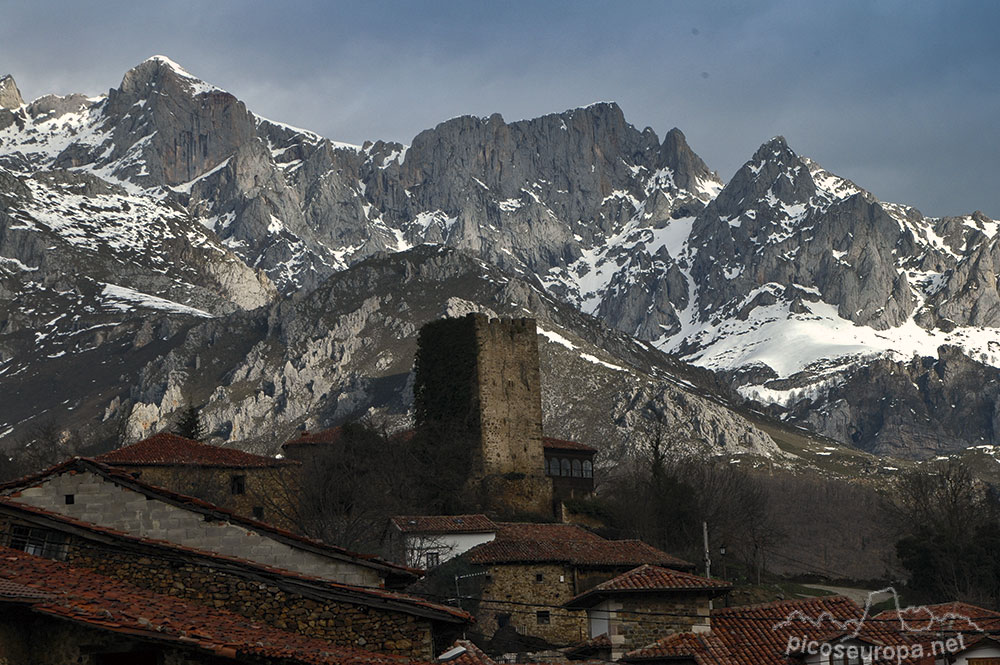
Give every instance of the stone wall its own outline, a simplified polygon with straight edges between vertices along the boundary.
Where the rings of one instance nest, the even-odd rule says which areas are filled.
[[[295,547],[239,525],[220,521],[206,521],[205,516],[131,490],[91,472],[68,472],[47,479],[38,486],[25,489],[10,499],[87,522],[141,536],[240,558],[317,577],[363,586],[379,586],[385,581],[377,570]],[[72,503],[67,503],[67,495],[72,496]]]
[[[533,319],[490,319],[483,315],[472,314],[477,354],[477,383],[481,439],[479,455],[480,467],[475,470],[488,500],[487,508],[501,512],[551,515],[553,511],[551,480],[545,476],[545,462],[542,438],[541,384],[536,324]]]
[[[509,615],[509,623],[522,633],[545,639],[556,646],[566,646],[587,639],[587,616],[585,611],[564,609],[560,606],[576,595],[573,572],[570,567],[556,564],[510,564],[489,567],[489,575],[482,588],[482,598],[502,601],[509,600],[512,604],[481,603],[477,616],[477,629],[487,635],[492,635],[499,626],[499,615]],[[539,622],[538,612],[548,612],[548,623]]]
[[[648,645],[670,634],[681,632],[708,632],[710,625],[709,596],[687,592],[670,594],[660,593],[654,595],[624,595],[610,602],[610,608],[613,612],[610,631],[614,654],[621,654]]]
[[[337,645],[426,659],[434,658],[434,631],[431,619],[386,608],[378,608],[329,598],[320,590],[308,590],[301,586],[280,585],[275,578],[234,566],[217,567],[191,556],[139,545],[112,545],[71,535],[66,550],[69,564],[161,594],[180,598],[209,607],[225,609],[277,628],[323,639]],[[0,520],[1,533],[9,533],[10,520]],[[440,642],[449,640],[455,636],[441,634]]]
[[[483,510],[503,515],[553,515],[551,480],[546,476],[542,434],[541,385],[536,324],[533,319],[492,319],[480,314],[470,314],[461,319],[445,319],[432,322],[421,330],[416,361],[415,408],[419,427],[433,427],[468,440],[470,458],[467,491],[477,498]]]
[[[242,516],[266,522],[287,529],[292,527],[291,518],[297,513],[293,502],[298,493],[301,464],[274,467],[263,467],[229,468],[189,466],[125,466],[115,465],[116,469],[130,473],[144,482],[183,494],[199,498]],[[240,493],[233,493],[233,477],[243,477],[244,491]]]

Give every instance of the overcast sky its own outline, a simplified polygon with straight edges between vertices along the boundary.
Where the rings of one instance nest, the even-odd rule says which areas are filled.
[[[399,2],[188,1],[0,2],[0,73],[12,73],[27,99],[50,93],[101,93],[119,84],[123,73],[152,54],[168,55],[192,73],[235,94],[261,115],[319,132],[329,138],[356,143],[379,138],[409,143],[415,134],[455,115],[501,113],[508,121],[566,110],[600,100],[617,100],[631,124],[652,127],[659,136],[678,126],[701,157],[726,180],[768,138],[784,134],[792,148],[888,200],[913,204],[927,215],[962,214],[978,209],[1000,219],[1000,3],[923,0],[674,2],[509,1]]]

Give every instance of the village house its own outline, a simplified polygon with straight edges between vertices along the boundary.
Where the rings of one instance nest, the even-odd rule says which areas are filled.
[[[301,464],[296,461],[252,454],[236,449],[206,444],[169,433],[159,433],[140,441],[106,453],[95,458],[99,462],[130,474],[148,484],[163,487],[182,494],[199,498],[243,516],[284,526],[290,526],[289,517],[295,514],[294,498],[297,494]]]
[[[920,607],[902,612],[885,612],[873,617],[862,607],[841,595],[717,609],[710,612],[710,631],[674,633],[624,655],[622,661],[630,665],[874,665],[993,665],[1000,656],[995,635],[1000,626],[1000,614],[962,603]]]
[[[554,645],[567,646],[586,640],[590,634],[586,609],[565,609],[566,603],[604,582],[644,564],[650,564],[674,570],[690,571],[693,565],[637,540],[607,540],[579,526],[566,524],[514,523],[500,522],[494,540],[471,549],[462,556],[463,560],[484,570],[477,596],[482,599],[476,616],[480,632],[490,636],[499,629],[510,626],[520,633],[543,639]]]
[[[12,502],[35,507],[93,524],[142,537],[213,552],[328,580],[370,587],[402,588],[421,577],[422,571],[310,539],[268,524],[241,516],[204,501],[149,484],[125,472],[86,458],[74,458],[44,471],[0,486],[0,495]]]
[[[937,665],[1000,665],[1000,613],[963,602],[954,601],[947,603],[920,606],[899,611],[887,610],[876,616],[876,623],[900,631],[928,630],[938,641],[938,651],[946,652],[933,662]],[[960,643],[947,644],[948,637]],[[946,643],[941,649],[942,637]],[[933,654],[933,643],[930,650]]]
[[[626,652],[651,643],[672,632],[707,632],[711,629],[710,612],[712,599],[728,593],[733,587],[726,582],[653,565],[645,564],[595,586],[571,599],[564,606],[569,609],[585,609],[587,613],[589,637],[609,636],[610,659],[617,660]]]
[[[154,592],[77,567],[0,546],[0,663],[43,665],[221,665],[239,663],[262,665],[406,665],[411,660],[333,644],[252,620],[224,609],[214,608]]]
[[[67,563],[153,591],[212,607],[221,607],[261,623],[347,647],[364,645],[366,649],[426,659],[431,657],[464,629],[472,617],[459,609],[388,589],[344,584],[191,547],[180,546],[102,527],[4,498],[0,500],[0,541],[4,546]]]
[[[496,537],[497,525],[484,514],[445,516],[395,516],[390,519],[389,546],[394,558],[414,567],[430,569],[464,553],[475,546],[492,541]]]

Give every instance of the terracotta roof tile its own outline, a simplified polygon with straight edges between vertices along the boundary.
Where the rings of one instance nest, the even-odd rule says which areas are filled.
[[[840,629],[845,621],[860,619],[865,612],[857,604],[842,595],[817,598],[779,601],[756,605],[715,609],[711,615],[712,632],[738,661],[747,665],[785,665],[790,662],[786,652],[789,637],[808,635],[812,639]]]
[[[669,636],[651,645],[628,653],[623,660],[636,661],[689,657],[700,664],[741,665],[791,665],[803,662],[800,657],[786,654],[790,636],[834,644],[842,640],[854,637],[863,644],[890,646],[908,646],[911,654],[917,654],[916,645],[923,645],[923,655],[891,660],[912,665],[932,664],[932,641],[940,638],[940,634],[907,631],[897,620],[900,614],[927,617],[929,613],[918,607],[916,611],[884,612],[874,617],[865,617],[865,610],[844,596],[779,601],[757,605],[717,609],[711,613],[712,631],[706,634],[682,633]],[[977,617],[989,627],[991,621],[1000,619],[1000,614],[963,603],[949,603],[930,607],[935,617],[941,618],[950,614],[953,619]],[[972,644],[978,639],[993,639],[986,635],[967,637],[966,644]],[[953,629],[966,630],[964,622]]]
[[[260,468],[284,466],[298,462],[253,454],[232,448],[225,448],[192,440],[170,433],[159,433],[135,443],[109,452],[94,458],[100,462],[114,466],[122,465],[133,466],[170,466],[174,465],[210,467],[243,468],[247,467]]]
[[[478,647],[469,640],[459,639],[454,642],[452,648],[441,654],[437,659],[438,663],[448,663],[452,665],[497,665],[497,663]]]
[[[5,579],[0,579],[0,601],[17,600],[32,602],[43,599],[51,598],[52,594],[48,593]]]
[[[649,646],[629,652],[624,656],[623,661],[633,661],[688,658],[694,660],[697,665],[742,665],[741,661],[733,657],[729,650],[714,633],[678,633],[669,636]]]
[[[625,594],[664,591],[700,591],[717,595],[732,588],[730,584],[721,580],[713,579],[656,566],[645,564],[604,582],[581,594],[566,603],[568,607],[585,607],[599,602],[602,597]]]
[[[497,537],[492,541],[472,548],[465,555],[469,562],[481,564],[510,563],[561,562],[581,566],[610,567],[632,567],[648,563],[672,568],[687,569],[693,568],[692,564],[661,551],[639,540],[607,540],[576,525],[521,523],[498,523]]]
[[[291,445],[306,444],[331,444],[340,442],[343,437],[343,430],[342,425],[314,432],[306,430],[300,431],[298,436],[284,443],[281,448]]]
[[[487,533],[497,531],[497,525],[485,515],[479,514],[471,514],[467,515],[441,516],[395,516],[391,518],[393,523],[400,531],[420,533]]]
[[[59,617],[114,633],[122,633],[176,643],[232,658],[239,656],[259,656],[285,659],[296,663],[352,665],[401,665],[411,660],[350,648],[333,646],[328,642],[256,623],[238,614],[194,604],[141,589],[88,571],[0,546],[0,579],[52,595],[32,602],[31,609],[36,612]]]
[[[574,441],[558,439],[550,437],[542,437],[544,450],[568,450],[584,452],[598,452],[598,449],[585,444]]]
[[[888,610],[877,615],[876,620],[885,622],[890,621],[901,629],[938,631],[943,630],[971,630],[1000,631],[1000,613],[967,603],[958,601],[953,602],[894,610]],[[897,619],[900,623],[896,624]]]

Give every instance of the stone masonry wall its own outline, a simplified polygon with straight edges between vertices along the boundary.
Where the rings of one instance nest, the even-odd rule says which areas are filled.
[[[551,481],[544,475],[545,463],[542,438],[541,386],[536,326],[534,319],[489,319],[483,315],[471,315],[475,323],[474,333],[476,337],[478,390],[480,414],[482,478],[487,486],[487,496],[497,496],[499,508],[515,512],[552,513],[552,496]]]
[[[689,593],[658,594],[654,597],[642,595],[623,596],[612,603],[612,609],[619,611],[611,622],[611,637],[614,653],[619,654],[645,646],[673,633],[684,632],[708,632],[710,625],[708,596]]]
[[[287,529],[292,525],[288,517],[296,514],[294,506],[290,505],[291,498],[297,495],[301,465],[291,465],[269,468],[231,468],[184,466],[119,466],[114,468],[133,474],[146,483],[205,500],[244,517],[260,520]],[[244,476],[245,492],[236,494],[232,492],[231,481],[234,476]]]
[[[320,592],[310,595],[277,586],[273,581],[238,569],[212,567],[181,554],[120,547],[72,535],[67,547],[67,563],[161,594],[185,599],[198,604],[225,609],[278,628],[329,641],[333,644],[424,659],[434,658],[432,623],[429,619],[397,611],[324,598]],[[10,529],[5,519],[0,525],[5,534]]]
[[[13,500],[88,522],[152,539],[157,539],[240,558],[317,577],[363,586],[380,586],[384,580],[375,570],[287,545],[268,536],[229,522],[207,521],[202,514],[187,510],[156,499],[147,499],[145,495],[121,486],[90,472],[68,472],[47,479],[38,486],[22,490]],[[66,504],[66,495],[73,495],[73,504]]]
[[[558,607],[576,595],[574,585],[572,570],[568,567],[556,564],[512,565],[492,566],[489,570],[489,576],[482,589],[482,599],[515,601],[511,605],[488,603],[482,603],[476,617],[478,629],[489,636],[499,628],[498,615],[510,614],[509,623],[525,634],[543,638],[555,645],[564,646],[580,642],[588,637],[586,612]],[[549,612],[549,623],[539,623],[538,611]],[[537,603],[536,607],[516,603]]]

